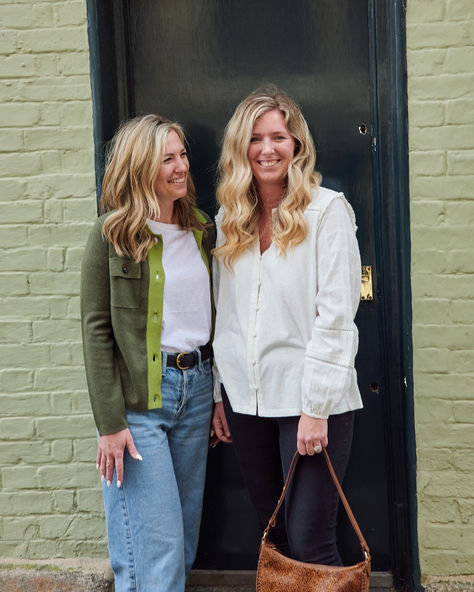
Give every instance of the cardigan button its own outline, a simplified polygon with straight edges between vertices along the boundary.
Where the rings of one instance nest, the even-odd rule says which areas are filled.
[[[122,271],[125,275],[126,274],[128,273],[128,269],[127,265],[123,264],[122,267]]]

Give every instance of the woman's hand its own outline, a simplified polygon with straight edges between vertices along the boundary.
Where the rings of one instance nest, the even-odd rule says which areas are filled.
[[[99,441],[97,457],[97,467],[100,468],[101,480],[103,482],[107,476],[107,487],[111,484],[115,467],[117,479],[117,487],[120,487],[123,481],[123,459],[125,447],[134,460],[143,460],[136,448],[130,430],[127,428],[113,434],[100,436]]]
[[[302,456],[307,454],[311,456],[316,454],[315,447],[322,446],[318,453],[322,452],[322,447],[326,447],[328,443],[327,433],[328,428],[326,419],[313,418],[302,413],[298,424],[297,441],[297,447],[298,451]]]
[[[221,401],[215,404],[212,421],[211,439],[212,438],[217,435],[218,440],[227,443],[231,443],[232,439],[225,415],[223,404]],[[211,443],[212,446],[212,440]]]

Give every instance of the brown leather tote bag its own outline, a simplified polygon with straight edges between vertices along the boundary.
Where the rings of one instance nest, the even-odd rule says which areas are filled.
[[[364,560],[354,565],[345,567],[321,565],[302,562],[289,558],[280,553],[275,546],[268,539],[268,534],[271,528],[275,526],[277,514],[282,504],[296,467],[299,456],[297,451],[294,456],[280,498],[273,514],[270,519],[262,537],[257,571],[256,592],[368,592],[371,567],[371,561],[369,549],[352,512],[334,471],[328,455],[326,449],[323,449],[328,468],[351,523],[359,539],[364,556]]]

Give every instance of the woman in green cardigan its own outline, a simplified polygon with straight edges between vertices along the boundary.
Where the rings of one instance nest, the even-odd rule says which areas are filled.
[[[214,230],[208,218],[195,207],[194,186],[190,175],[183,130],[180,126],[156,115],[134,118],[120,128],[112,142],[102,188],[100,207],[102,213],[92,229],[83,258],[81,285],[81,310],[85,364],[91,404],[99,436],[97,463],[102,478],[110,557],[115,576],[116,592],[128,590],[183,592],[186,578],[194,560],[198,540],[212,404],[211,338],[213,319],[210,285],[210,250],[213,246]]]

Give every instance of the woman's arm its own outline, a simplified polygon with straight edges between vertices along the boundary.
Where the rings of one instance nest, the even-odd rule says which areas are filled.
[[[227,443],[232,443],[230,431],[228,426],[222,401],[221,390],[222,385],[219,372],[214,359],[213,368],[214,392],[214,399],[215,405],[212,419],[211,440],[211,445],[215,445],[220,441]],[[219,281],[220,277],[219,268],[220,263],[214,256],[212,265],[213,279],[213,291],[214,303],[217,312],[218,303]],[[223,212],[221,207],[216,217],[216,246],[220,245],[223,239],[220,225],[222,220]]]
[[[96,462],[103,481],[107,476],[108,484],[112,482],[114,467],[117,475],[117,487],[123,482],[123,454],[126,446],[132,457],[141,460],[140,456],[134,445],[132,436],[128,428],[119,370],[114,353],[115,344],[111,320],[109,266],[109,254],[108,243],[101,237],[102,221],[98,219],[90,234],[83,257],[81,275],[81,316],[84,356],[90,399],[96,425],[100,435]]]
[[[108,243],[102,238],[102,220],[98,219],[91,231],[82,260],[81,277],[81,317],[84,359],[90,398],[95,421],[100,435],[112,434],[128,427],[121,381],[115,349],[115,343],[111,317],[109,262],[109,252]]]
[[[317,292],[315,300],[316,315],[313,326],[311,339],[307,345],[302,384],[302,412],[312,418],[327,419],[334,409],[348,394],[354,379],[354,361],[358,346],[358,331],[354,321],[360,298],[361,270],[359,250],[355,234],[355,226],[350,214],[350,207],[341,196],[333,199],[324,213],[318,233],[316,258],[317,272]]]

